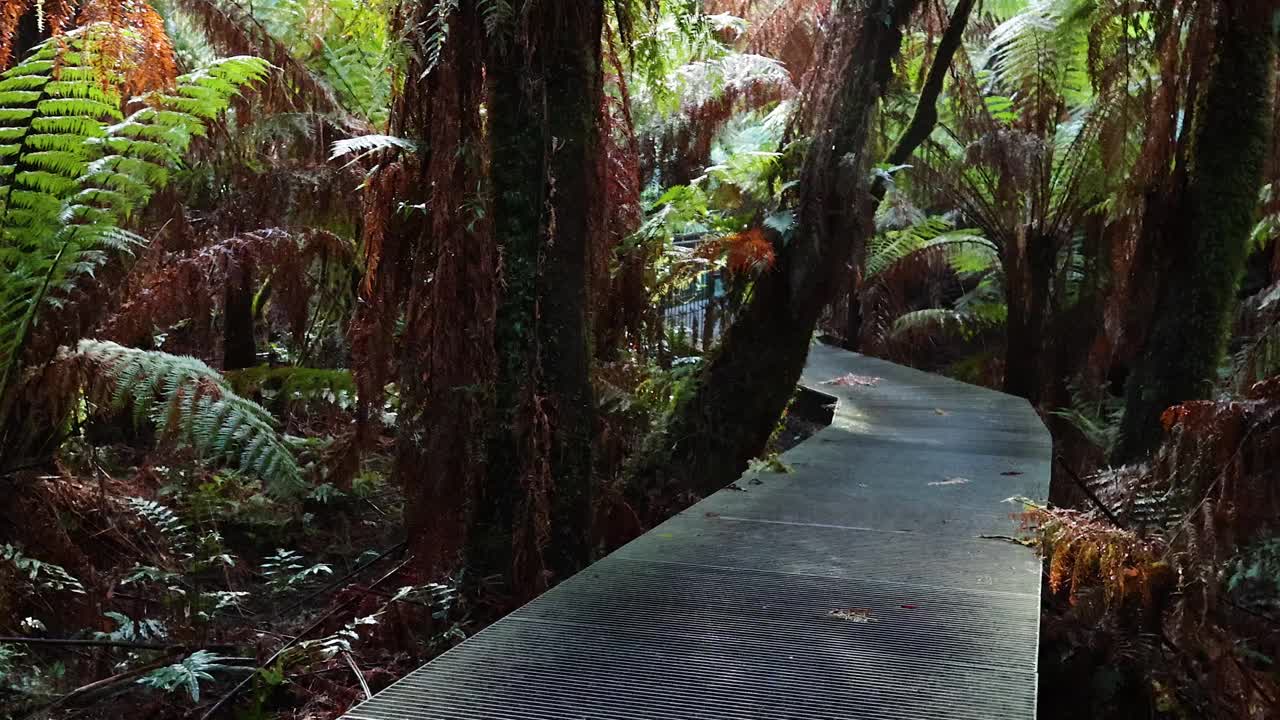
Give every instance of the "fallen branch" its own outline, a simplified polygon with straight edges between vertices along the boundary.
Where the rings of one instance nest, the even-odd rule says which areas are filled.
[[[172,653],[192,652],[196,650],[203,649],[218,652],[233,652],[238,650],[238,646],[232,645],[203,645],[196,647],[171,644],[129,642],[123,641],[91,639],[33,638],[10,636],[0,636],[0,644],[19,644],[31,646],[73,646],[106,647],[122,648],[136,650],[150,650],[165,651]]]
[[[1124,529],[1124,525],[1119,519],[1097,496],[1066,462],[1064,458],[1060,455],[1055,455],[1055,458],[1073,481],[1086,496],[1110,521],[1117,528]]]
[[[139,676],[168,665],[176,657],[182,653],[175,653],[168,654],[141,666],[82,686],[55,701],[37,708],[22,716],[22,720],[27,720],[65,706],[93,700],[116,689],[121,685],[130,683]]]

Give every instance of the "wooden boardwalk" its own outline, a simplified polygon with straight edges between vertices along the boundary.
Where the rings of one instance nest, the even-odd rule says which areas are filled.
[[[751,473],[600,561],[352,710],[350,720],[610,720],[831,719],[1035,718],[1041,565],[1028,548],[980,535],[1014,535],[1012,495],[1044,499],[1048,490],[1052,441],[1031,407],[1020,399],[832,348],[813,348],[803,383],[838,398],[833,424],[782,456],[792,473]],[[827,381],[852,374],[847,385]]]

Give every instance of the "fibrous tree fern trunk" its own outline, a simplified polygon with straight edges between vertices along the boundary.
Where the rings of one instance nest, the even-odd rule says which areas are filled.
[[[751,297],[689,389],[681,394],[664,427],[653,436],[640,461],[632,468],[637,486],[635,501],[643,510],[683,489],[703,494],[714,491],[741,472],[750,458],[761,451],[791,397],[802,370],[821,309],[830,301],[857,238],[866,233],[869,165],[866,149],[872,114],[890,76],[892,61],[900,48],[902,27],[914,8],[914,2],[839,2],[833,12],[829,42],[807,112],[812,141],[800,175],[798,220],[793,239],[779,252],[775,266],[755,282]]]
[[[1139,458],[1159,443],[1161,414],[1167,407],[1187,400],[1207,398],[1221,361],[1257,204],[1257,194],[1270,139],[1275,57],[1274,4],[1266,0],[1222,0],[1217,3],[1216,61],[1198,109],[1189,181],[1184,196],[1183,219],[1167,236],[1166,252],[1171,255],[1169,271],[1157,301],[1153,326],[1139,365],[1129,379],[1117,459],[1125,461]]]
[[[461,560],[472,496],[485,477],[484,446],[494,371],[492,337],[497,287],[496,250],[490,233],[483,180],[485,157],[480,109],[483,102],[483,22],[474,1],[433,0],[419,5],[413,23],[433,31],[419,41],[418,58],[407,74],[409,81],[397,109],[398,121],[419,141],[418,186],[426,201],[417,212],[418,227],[407,226],[409,246],[402,256],[411,264],[400,363],[401,401],[395,472],[406,493],[405,523],[419,576],[434,579],[456,569]]]
[[[1058,248],[1050,237],[1035,237],[1012,243],[1003,249],[1002,263],[1005,270],[1005,292],[1008,311],[1003,392],[1026,398],[1034,404],[1038,402],[1044,382],[1045,340],[1044,336],[1051,288]]]
[[[548,572],[561,580],[587,564],[590,552],[592,445],[594,417],[589,371],[590,349],[588,319],[591,248],[597,204],[604,202],[597,163],[599,114],[603,84],[601,45],[604,9],[602,0],[533,0],[516,4],[507,27],[495,34],[487,70],[491,166],[496,236],[502,251],[503,296],[498,308],[496,335],[499,364],[496,388],[497,418],[490,436],[488,482],[478,503],[470,560],[480,573],[509,577],[515,594],[525,596],[544,588]]]

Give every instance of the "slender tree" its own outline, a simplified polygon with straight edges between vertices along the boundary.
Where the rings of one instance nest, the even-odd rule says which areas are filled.
[[[1264,0],[1220,0],[1216,4],[1216,60],[1198,108],[1188,184],[1181,205],[1179,222],[1170,224],[1165,247],[1170,266],[1157,300],[1154,323],[1142,357],[1128,384],[1117,461],[1137,460],[1159,443],[1161,413],[1172,404],[1208,397],[1222,358],[1257,206],[1257,194],[1270,141],[1275,59],[1274,3]]]

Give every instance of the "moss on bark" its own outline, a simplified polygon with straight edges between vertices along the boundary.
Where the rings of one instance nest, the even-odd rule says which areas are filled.
[[[1141,360],[1126,387],[1126,406],[1115,460],[1138,460],[1157,445],[1161,436],[1160,414],[1171,405],[1208,396],[1222,359],[1256,210],[1263,166],[1271,138],[1271,90],[1274,84],[1275,38],[1266,3],[1262,0],[1224,0],[1218,4],[1217,59],[1198,111],[1189,182],[1185,197],[1185,219],[1167,237],[1166,251],[1172,254],[1170,273],[1157,301],[1153,326]]]

